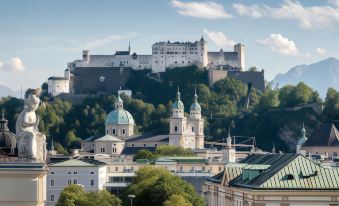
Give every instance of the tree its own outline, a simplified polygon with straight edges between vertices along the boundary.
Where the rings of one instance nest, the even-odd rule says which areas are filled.
[[[262,111],[265,110],[276,107],[280,106],[279,105],[278,91],[276,90],[272,90],[270,89],[266,91],[261,97],[258,106],[257,104],[257,109]]]
[[[98,192],[88,192],[90,193],[85,192],[83,188],[81,186],[77,185],[71,185],[67,187],[61,192],[60,197],[56,205],[57,206],[120,206],[121,204],[121,200],[115,196],[110,194],[107,190],[103,190]]]
[[[155,158],[154,154],[150,151],[146,149],[141,149],[143,150],[139,150],[133,158],[134,162],[135,161],[139,159],[144,159],[153,160]]]
[[[67,187],[61,192],[61,193],[58,201],[56,205],[57,206],[78,206],[79,202],[85,198],[85,192],[81,186],[77,185],[71,185]]]
[[[336,90],[332,88],[329,88],[327,92],[326,98],[325,101],[323,114],[326,115],[327,118],[333,120],[338,120],[339,118],[339,92]]]
[[[131,194],[135,195],[135,201],[133,202],[135,206],[141,206],[148,205],[161,206],[167,201],[181,201],[182,203],[182,198],[175,197],[175,196],[169,199],[172,195],[179,195],[186,199],[186,206],[188,202],[189,203],[194,206],[201,206],[205,205],[204,200],[195,192],[194,187],[187,182],[181,179],[180,177],[173,175],[167,170],[163,168],[155,168],[150,166],[146,166],[138,170],[132,184],[126,189],[125,194],[124,202],[126,206],[129,204],[129,200],[127,196]]]
[[[311,103],[320,103],[321,101],[318,92],[315,91],[304,83],[300,82],[298,85],[294,86],[290,85],[286,85],[279,90],[279,94],[280,106],[283,107],[293,107],[300,104]]]
[[[169,145],[162,145],[158,147],[157,146],[155,153],[155,155],[160,156],[193,156],[194,154],[192,150],[190,149],[185,149],[179,146]]]
[[[192,204],[186,199],[181,195],[174,194],[172,195],[164,202],[163,206],[192,206]]]

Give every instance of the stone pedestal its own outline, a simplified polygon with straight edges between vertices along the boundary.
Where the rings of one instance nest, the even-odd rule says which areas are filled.
[[[46,184],[47,168],[46,164],[42,163],[38,163],[4,162],[0,162],[0,205],[13,206],[44,206],[46,199]]]

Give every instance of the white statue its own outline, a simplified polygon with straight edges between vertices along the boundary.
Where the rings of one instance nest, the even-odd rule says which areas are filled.
[[[46,145],[46,137],[44,134],[40,133],[38,128],[39,122],[39,118],[35,112],[39,105],[40,101],[39,97],[40,93],[40,89],[36,89],[31,92],[25,100],[24,110],[20,114],[16,122],[16,134],[17,138],[18,158],[26,158],[30,161],[35,162],[45,162],[47,154]]]

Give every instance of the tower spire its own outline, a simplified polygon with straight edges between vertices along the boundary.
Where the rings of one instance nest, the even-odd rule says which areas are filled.
[[[195,88],[194,101],[196,104],[198,101],[198,94],[197,96],[196,88]]]
[[[180,91],[179,86],[178,84],[177,95],[177,99],[179,102],[181,94]]]
[[[272,154],[275,154],[276,152],[275,146],[275,142],[273,142],[272,149]]]
[[[129,40],[129,44],[128,49],[130,55],[131,49],[130,42]]]

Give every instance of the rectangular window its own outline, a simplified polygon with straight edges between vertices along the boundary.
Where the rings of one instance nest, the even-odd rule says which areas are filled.
[[[53,179],[51,179],[50,184],[50,186],[54,186],[55,182],[55,180]]]
[[[117,172],[118,171],[118,167],[115,167],[115,171]]]
[[[116,130],[114,129],[112,130],[113,134],[116,134]]]
[[[54,172],[51,172],[51,174],[54,174]]]
[[[76,170],[75,172],[72,173],[74,174],[78,174]]]
[[[50,199],[50,201],[54,202],[55,201],[54,196],[55,195],[51,194]]]
[[[125,134],[125,129],[123,129],[123,134]]]
[[[94,172],[91,172],[91,174],[94,174]]]
[[[94,179],[91,179],[90,181],[90,185],[93,186],[94,186]]]
[[[76,178],[75,180],[74,178],[73,183],[76,184],[78,183]]]
[[[68,179],[68,185],[71,185],[72,184],[72,180],[70,179]]]
[[[71,172],[68,172],[68,174],[71,174]]]

